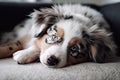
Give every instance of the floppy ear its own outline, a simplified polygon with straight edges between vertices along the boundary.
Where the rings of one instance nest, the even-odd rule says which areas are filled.
[[[44,9],[40,9],[40,11],[36,10],[34,10],[34,11],[31,15],[34,26],[33,27],[34,31],[34,35],[35,37],[39,37],[43,36],[46,32],[46,31],[51,25],[55,24],[56,21],[58,21],[58,15],[55,11],[54,9],[50,8],[46,8]]]
[[[106,62],[106,59],[113,56],[114,55],[116,50],[115,51],[116,47],[116,46],[113,41],[111,37],[111,33],[107,31],[103,28],[98,28],[97,25],[93,25],[95,26],[90,27],[88,31],[87,29],[88,32],[85,32],[84,30],[83,37],[84,41],[85,39],[86,45],[88,48],[89,51],[90,49],[90,53],[86,53],[89,54],[90,59],[94,61],[95,62],[99,63]]]

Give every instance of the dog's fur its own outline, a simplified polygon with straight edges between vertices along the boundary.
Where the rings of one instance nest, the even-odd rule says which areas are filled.
[[[16,27],[12,32],[8,34],[3,35],[1,43],[4,43],[8,42],[7,46],[3,45],[0,49],[4,48],[4,50],[9,50],[5,52],[8,56],[9,55],[13,54],[13,59],[17,62],[21,64],[29,63],[34,61],[38,58],[39,58],[41,63],[47,66],[52,67],[63,67],[63,66],[75,64],[89,61],[101,63],[102,62],[106,62],[106,58],[114,55],[116,50],[116,46],[113,40],[112,39],[112,34],[109,29],[109,26],[100,13],[86,6],[83,6],[79,4],[66,4],[62,5],[56,5],[51,8],[46,8],[38,10],[40,11],[35,10],[30,16],[33,18],[24,21],[24,22],[16,26]]]

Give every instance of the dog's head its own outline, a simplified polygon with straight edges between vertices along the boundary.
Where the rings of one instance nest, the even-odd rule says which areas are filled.
[[[60,13],[59,10],[55,9],[47,8],[49,9],[43,9],[39,11],[35,11],[32,15],[35,26],[34,27],[35,31],[34,34],[35,38],[37,38],[35,43],[37,46],[41,51],[40,55],[40,59],[41,63],[47,66],[52,67],[63,67],[63,66],[75,64],[89,61],[98,62],[104,62],[107,55],[114,53],[115,49],[114,43],[111,38],[110,36],[111,34],[106,30],[102,27],[101,29],[97,23],[92,25],[87,25],[90,23],[90,19],[80,14],[73,14],[69,15]]]

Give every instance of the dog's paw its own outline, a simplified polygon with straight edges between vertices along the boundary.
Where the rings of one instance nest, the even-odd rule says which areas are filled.
[[[17,51],[17,52],[13,54],[13,59],[19,64],[23,64],[30,63],[32,61],[30,57],[27,53],[28,52],[22,51]]]

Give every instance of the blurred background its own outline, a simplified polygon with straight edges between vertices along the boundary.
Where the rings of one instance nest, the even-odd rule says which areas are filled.
[[[32,3],[35,2],[48,3],[61,3],[68,2],[71,3],[69,2],[76,3],[93,3],[99,5],[109,4],[112,3],[120,2],[120,0],[0,0],[0,2],[28,2]]]

